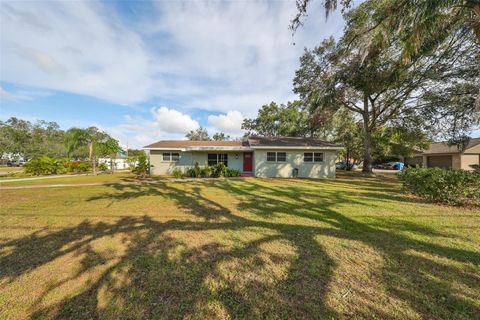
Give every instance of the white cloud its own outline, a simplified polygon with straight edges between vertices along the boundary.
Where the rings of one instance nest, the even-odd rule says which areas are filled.
[[[155,125],[163,132],[167,133],[180,134],[184,134],[196,129],[200,127],[199,123],[188,115],[180,112],[179,111],[162,106],[162,107],[155,109],[151,109],[155,119]]]
[[[0,99],[10,100],[15,101],[31,101],[39,98],[43,98],[51,95],[52,93],[48,91],[44,90],[29,88],[19,88],[11,89],[7,90],[0,85]]]
[[[47,73],[65,73],[66,69],[63,65],[59,64],[56,60],[46,53],[41,51],[26,47],[18,46],[17,53],[22,57],[36,65],[39,68]]]
[[[242,132],[241,126],[244,118],[240,112],[236,111],[228,111],[227,114],[213,115],[208,116],[208,123],[214,127],[218,131],[230,134],[241,134]]]
[[[130,104],[144,101],[153,95],[155,85],[151,65],[152,57],[148,52],[140,35],[127,27],[112,15],[106,15],[101,12],[107,8],[95,2],[64,2],[52,1],[42,2],[20,1],[16,2],[2,2],[0,8],[0,17],[2,21],[0,51],[2,69],[1,80],[12,83],[34,87],[64,91],[91,96],[122,104]]]
[[[172,100],[186,108],[197,107],[219,112],[235,109],[246,115],[253,114],[260,106],[273,100],[284,102],[292,97],[291,82],[304,46],[314,46],[325,37],[340,31],[343,25],[339,12],[334,12],[326,23],[320,1],[311,4],[307,24],[292,37],[288,25],[296,10],[294,1],[257,2],[245,1],[161,1],[153,3],[154,10],[143,10],[141,14],[125,15],[109,2],[67,2],[3,1],[0,7],[0,17],[2,21],[0,54],[2,61],[1,80],[22,85],[87,95],[122,104],[134,104],[158,98]],[[140,2],[139,8],[149,5]]]

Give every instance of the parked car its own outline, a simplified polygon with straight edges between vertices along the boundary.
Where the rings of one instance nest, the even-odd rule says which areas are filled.
[[[7,166],[11,166],[20,167],[24,165],[25,163],[25,161],[23,160],[11,160],[7,162]]]
[[[340,162],[336,162],[336,169],[345,170],[346,168],[346,162],[344,161],[338,161]],[[358,165],[354,164],[351,164],[351,169],[355,169],[359,166]]]
[[[376,169],[393,170],[403,170],[405,166],[405,164],[401,162],[389,162],[387,163],[379,164],[375,166]]]

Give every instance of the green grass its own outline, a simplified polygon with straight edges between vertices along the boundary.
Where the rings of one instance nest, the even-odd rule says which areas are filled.
[[[280,319],[334,319],[341,318],[390,319],[478,319],[480,314],[480,211],[427,204],[400,194],[398,184],[394,179],[345,176],[332,180],[250,179],[84,187],[0,190],[0,319],[180,319],[185,318],[202,319],[257,318]]]
[[[0,182],[0,186],[21,186],[34,185],[57,184],[63,184],[100,183],[116,182],[121,181],[129,180],[134,178],[134,174],[127,172],[117,172],[112,174],[99,174],[95,176],[91,174],[87,175],[67,175],[45,176],[40,177],[34,176],[26,176],[18,177],[21,179],[16,181],[16,179],[12,178],[5,182]],[[34,180],[22,180],[28,178],[34,178]],[[3,180],[1,175],[0,180]]]

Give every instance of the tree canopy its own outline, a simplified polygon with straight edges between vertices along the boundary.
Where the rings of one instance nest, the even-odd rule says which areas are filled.
[[[4,122],[0,121],[0,157],[8,155],[29,159],[45,155],[51,157],[62,157],[66,156],[66,150],[63,143],[65,131],[61,130],[56,122],[49,122],[41,120],[34,123],[13,117]]]
[[[191,131],[187,133],[185,137],[189,140],[199,141],[204,140],[211,140],[209,135],[206,129],[202,127],[199,127],[199,128],[195,130],[191,130]]]
[[[322,112],[331,112],[341,107],[346,108],[357,114],[362,122],[362,133],[364,141],[364,172],[371,172],[373,136],[379,129],[388,128],[387,133],[396,128],[402,128],[402,133],[408,137],[415,137],[418,129],[431,130],[441,122],[443,131],[458,135],[468,130],[473,124],[478,123],[478,111],[474,101],[478,95],[478,85],[480,81],[478,46],[471,35],[467,34],[460,38],[456,36],[450,37],[451,42],[440,46],[442,50],[431,52],[425,50],[420,54],[411,55],[407,60],[403,58],[404,52],[401,39],[396,36],[384,37],[365,43],[364,38],[356,36],[362,31],[375,24],[375,13],[379,6],[376,2],[366,1],[346,14],[347,24],[343,37],[338,41],[327,39],[318,47],[312,50],[306,50],[301,59],[301,65],[294,80],[294,89],[300,96],[303,103],[311,105]]]

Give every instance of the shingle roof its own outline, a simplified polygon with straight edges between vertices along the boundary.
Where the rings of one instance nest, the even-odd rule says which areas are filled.
[[[323,148],[340,148],[341,146],[321,140],[301,137],[264,137],[254,136],[245,141],[202,141],[180,140],[164,140],[153,143],[144,147],[146,149],[151,149],[160,148],[158,149],[175,148],[182,149],[187,148],[230,147],[247,148],[264,147],[306,147],[310,148],[314,147]]]
[[[151,144],[144,147],[145,149],[154,148],[178,148],[199,147],[248,147],[248,143],[245,141],[203,141],[181,140],[162,140]]]
[[[249,143],[251,147],[332,147],[337,148],[341,145],[327,142],[322,140],[302,137],[261,137],[256,136],[248,138]]]
[[[431,143],[428,149],[423,151],[422,153],[427,154],[431,154],[452,153],[458,153],[463,152],[455,145],[451,145],[451,146],[446,142],[433,142],[435,143]],[[471,138],[465,149],[466,150],[471,148],[479,144],[480,144],[480,138]]]

